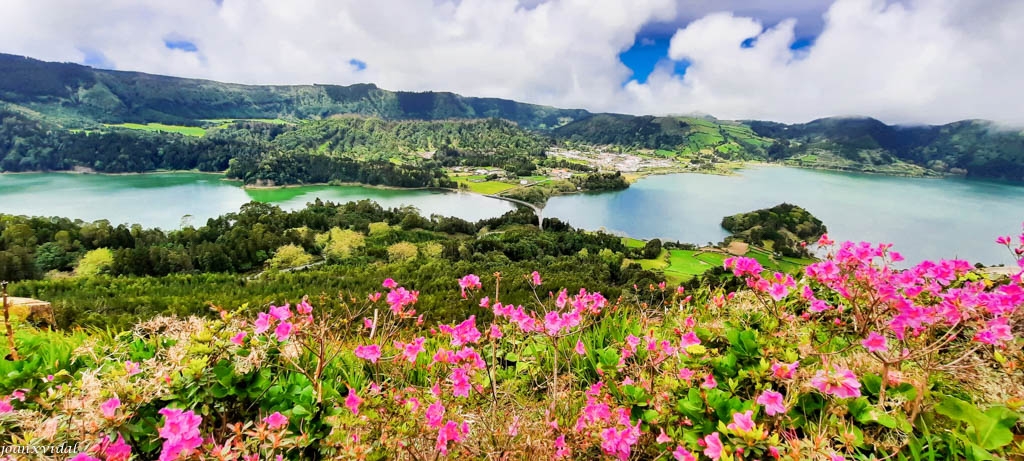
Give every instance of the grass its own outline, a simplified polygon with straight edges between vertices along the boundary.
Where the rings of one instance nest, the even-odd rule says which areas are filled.
[[[484,194],[496,194],[518,186],[504,182],[498,181],[483,181],[484,175],[473,175],[471,176],[452,176],[452,178],[460,184],[464,184],[473,192]]]
[[[623,237],[622,240],[623,245],[629,248],[642,248],[646,245],[645,241],[633,238]]]
[[[175,133],[190,136],[200,137],[206,134],[206,129],[201,127],[182,126],[174,125],[167,125],[159,123],[148,123],[144,125],[135,123],[123,123],[121,124],[106,124],[105,126],[113,128],[122,128],[146,131]]]

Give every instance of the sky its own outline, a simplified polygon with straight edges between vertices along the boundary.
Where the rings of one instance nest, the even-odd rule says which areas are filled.
[[[498,97],[559,107],[634,114],[708,114],[724,119],[762,119],[793,123],[829,116],[872,116],[893,124],[935,124],[964,119],[988,119],[1016,127],[1024,122],[1024,0],[289,0],[5,0],[0,3],[0,52],[106,68],[252,84],[333,84],[372,83],[390,90],[451,91],[469,96]]]

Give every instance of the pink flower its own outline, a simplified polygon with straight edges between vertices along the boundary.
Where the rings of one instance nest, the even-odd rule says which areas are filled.
[[[462,297],[465,298],[467,289],[473,290],[474,289],[480,289],[482,286],[479,277],[473,274],[469,274],[459,279],[458,283],[460,287],[462,293]]]
[[[706,389],[711,389],[717,387],[717,383],[713,375],[709,373],[705,377],[704,381],[701,386]]]
[[[304,298],[296,307],[296,311],[301,315],[310,315],[313,309],[310,303]]]
[[[532,281],[531,279],[533,286],[537,286],[541,285],[542,282],[540,274],[536,271],[533,271],[531,275]]]
[[[477,343],[481,335],[475,324],[475,315],[471,315],[470,317],[458,325],[454,327],[447,325],[441,325],[438,327],[441,332],[452,335],[451,344],[456,347],[471,343]]]
[[[1014,338],[1011,327],[1008,323],[1007,317],[998,317],[987,322],[986,328],[980,331],[974,336],[973,340],[979,342],[992,345],[1000,345],[1004,342],[1012,341]]]
[[[389,289],[393,289],[397,287],[397,283],[391,278],[388,278],[383,281],[382,286],[385,288]]]
[[[702,344],[699,338],[696,333],[691,331],[682,336],[680,343],[680,349],[685,349],[691,346]]]
[[[102,413],[105,418],[109,419],[113,419],[116,415],[116,409],[120,406],[121,402],[117,397],[113,397],[104,402],[100,407]]]
[[[713,460],[717,460],[721,458],[723,454],[723,446],[720,439],[720,433],[715,432],[703,438],[704,446],[705,444],[704,454]]]
[[[486,297],[481,298],[480,302],[479,303],[479,307],[484,308],[489,308],[490,304],[490,300],[489,297],[484,296]]]
[[[288,322],[281,322],[275,330],[275,335],[279,341],[284,341],[288,339],[291,334],[293,325]]]
[[[140,368],[138,363],[133,362],[129,360],[125,362],[125,369],[128,375],[128,376],[132,376],[141,372]]]
[[[673,458],[677,461],[697,461],[695,456],[689,451],[682,446],[677,446],[675,450],[672,452]]]
[[[663,444],[668,443],[672,441],[672,438],[668,436],[665,432],[663,428],[660,428],[660,432],[658,436],[656,438],[656,443],[661,444]]]
[[[88,454],[84,453],[80,453],[69,460],[71,461],[102,461],[99,459],[88,455]]]
[[[379,292],[375,292],[367,296],[369,301],[374,303],[377,302],[381,297],[383,295]]]
[[[789,292],[789,288],[783,284],[775,283],[770,286],[769,290],[769,294],[775,301],[779,301],[786,297]]]
[[[290,305],[287,304],[283,306],[275,306],[271,305],[269,309],[269,314],[277,320],[282,321],[289,319],[292,315],[290,309]]]
[[[254,323],[254,334],[261,334],[269,330],[273,322],[273,317],[265,313],[257,313],[257,319]]]
[[[733,422],[728,425],[727,428],[735,432],[750,432],[756,427],[752,419],[753,410],[747,410],[746,412],[742,413],[737,412],[733,414]]]
[[[771,369],[773,373],[773,376],[779,379],[791,379],[795,371],[799,365],[799,361],[796,361],[790,364],[775,362],[771,365]]]
[[[460,427],[456,422],[448,420],[445,424],[439,431],[435,447],[441,454],[448,455],[448,443],[453,442],[457,443],[462,441],[465,433],[468,433],[468,425],[464,424]]]
[[[579,355],[586,355],[587,352],[585,346],[582,342],[583,341],[578,340],[574,348],[574,352]]]
[[[884,352],[888,349],[886,337],[876,332],[871,332],[861,343],[862,346],[870,352]]]
[[[10,403],[10,397],[4,397],[0,399],[0,414],[4,414],[9,413],[13,411],[13,407]]]
[[[353,414],[358,415],[359,411],[359,406],[363,401],[350,386],[348,389],[348,395],[346,398],[344,403],[347,408],[351,410]]]
[[[288,418],[279,412],[275,412],[263,419],[263,422],[267,424],[269,429],[274,430],[286,426],[288,423]]]
[[[996,243],[1002,245],[1010,245],[1012,240],[1010,236],[1000,236],[996,239]]]
[[[570,451],[566,444],[564,434],[556,438],[554,445],[556,449],[555,459],[561,459],[566,457],[570,455]]]
[[[696,373],[694,371],[688,368],[681,368],[678,373],[678,378],[683,381],[689,382],[693,377]]]
[[[104,441],[101,445],[100,453],[106,458],[106,461],[128,461],[131,456],[131,448],[125,441],[122,435],[118,432],[118,438],[113,444],[109,443],[109,439],[104,435]]]
[[[435,428],[440,427],[445,412],[445,408],[439,399],[427,407],[425,415],[428,426]]]
[[[231,342],[241,347],[244,343],[244,339],[247,335],[248,334],[244,331],[240,331],[230,339]]]
[[[501,330],[498,326],[497,324],[491,324],[490,329],[489,336],[493,339],[499,339],[503,337],[503,334]]]
[[[825,394],[835,395],[840,398],[852,398],[860,396],[860,384],[856,376],[851,370],[833,366],[833,371],[827,373],[823,370],[819,370],[811,380],[811,384],[821,392]]]
[[[416,361],[418,354],[422,352],[424,349],[423,345],[425,341],[425,337],[419,337],[408,343],[404,343],[396,341],[393,346],[400,350],[402,355],[408,362],[413,363]]]
[[[379,346],[374,344],[375,345],[365,345],[356,347],[354,351],[356,357],[366,360],[370,361],[372,363],[376,363],[381,356],[381,351]]]
[[[11,398],[23,402],[25,401],[25,393],[24,391],[28,389],[18,389],[14,391],[13,391],[11,395]]]
[[[160,457],[160,461],[171,461],[179,459],[182,455],[189,456],[193,453],[195,449],[201,446],[203,442],[199,429],[202,419],[192,411],[183,411],[179,409],[164,408],[158,412],[165,417],[164,425],[159,428],[159,436],[164,440]]]
[[[767,415],[785,414],[787,410],[783,402],[783,398],[782,394],[771,390],[766,390],[757,398],[756,403],[764,406]]]

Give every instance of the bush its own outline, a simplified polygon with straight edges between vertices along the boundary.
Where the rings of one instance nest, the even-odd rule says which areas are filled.
[[[274,255],[268,262],[269,267],[273,269],[280,269],[297,267],[309,264],[315,259],[310,255],[301,247],[293,244],[289,244],[280,247],[275,251]]]
[[[85,253],[78,263],[75,270],[76,275],[83,276],[93,276],[107,273],[113,264],[114,260],[113,252],[107,248],[99,248]]]

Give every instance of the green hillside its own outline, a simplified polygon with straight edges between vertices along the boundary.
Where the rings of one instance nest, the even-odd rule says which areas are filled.
[[[198,119],[231,119],[320,118],[338,114],[356,114],[391,119],[504,118],[529,128],[548,129],[588,115],[587,111],[560,109],[493,98],[473,98],[445,92],[396,92],[381,89],[372,84],[263,86],[233,84],[130,72],[102,70],[71,63],[53,63],[0,53],[0,100],[20,105],[49,116],[60,118],[72,125],[89,125],[95,121],[106,123],[157,122],[172,124],[195,124]]]

